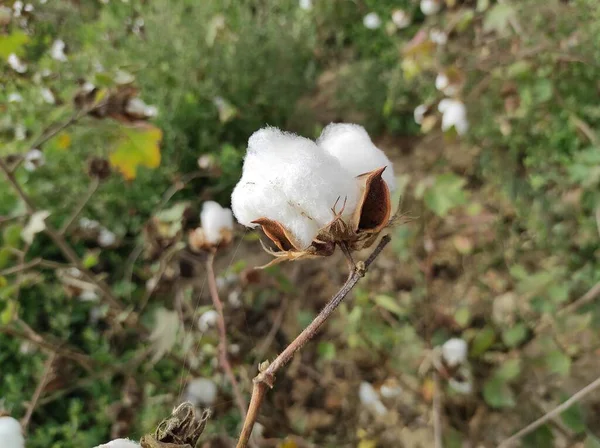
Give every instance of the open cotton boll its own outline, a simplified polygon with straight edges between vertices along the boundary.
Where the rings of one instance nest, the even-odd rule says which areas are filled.
[[[423,14],[426,15],[431,15],[435,14],[439,12],[441,8],[441,4],[440,0],[421,0],[420,4],[420,8]]]
[[[368,29],[372,29],[370,30],[376,29],[380,27],[382,23],[381,19],[377,13],[373,12],[371,12],[364,16],[363,21],[363,25]]]
[[[221,242],[223,236],[223,232],[232,231],[233,229],[233,218],[232,211],[228,208],[224,208],[216,202],[212,201],[208,201],[203,204],[202,211],[200,215],[201,225],[207,242],[215,245]]]
[[[383,415],[387,413],[387,409],[381,400],[377,392],[370,383],[366,382],[361,382],[359,389],[359,398],[362,404],[375,412],[380,415]]]
[[[393,166],[385,153],[374,145],[365,129],[361,125],[342,123],[338,124],[332,123],[325,128],[316,143],[329,154],[337,159],[340,163],[351,175],[356,176],[381,168],[385,166],[386,168],[382,176],[391,191],[395,190],[396,184]]]
[[[218,312],[214,310],[208,310],[201,315],[198,319],[198,326],[201,332],[206,332],[211,328],[215,326],[219,318]]]
[[[454,367],[465,362],[467,358],[468,346],[465,340],[458,338],[451,338],[443,344],[442,349],[442,356],[447,365],[451,367]]]
[[[268,127],[255,132],[249,139],[248,148],[244,163],[242,178],[232,193],[232,210],[239,223],[249,227],[255,227],[252,221],[261,218],[268,218],[279,222],[291,233],[303,249],[308,247],[320,229],[328,224],[334,217],[332,207],[338,202],[338,211],[346,200],[346,212],[351,213],[355,208],[358,198],[358,186],[354,178],[341,166],[339,161],[325,152],[309,139]]]
[[[442,130],[446,131],[454,127],[459,135],[464,135],[467,131],[469,127],[465,105],[461,101],[447,98],[439,102],[438,109],[442,114]]]
[[[2,448],[25,448],[25,443],[20,423],[12,417],[8,416],[0,417],[0,439]]]
[[[215,402],[218,391],[217,386],[214,381],[206,378],[196,378],[189,382],[186,388],[184,400],[190,402],[195,406],[210,406]]]
[[[120,438],[122,439],[116,439],[105,444],[100,445],[95,448],[140,448],[140,445],[136,442],[132,441],[128,439],[124,439]]]

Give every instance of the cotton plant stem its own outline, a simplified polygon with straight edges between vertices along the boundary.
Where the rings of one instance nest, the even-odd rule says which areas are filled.
[[[252,396],[247,414],[236,448],[246,448],[259,413],[260,408],[269,387],[273,389],[276,373],[289,362],[298,351],[317,334],[321,327],[358,282],[365,274],[369,267],[378,256],[391,239],[389,235],[385,235],[369,257],[364,263],[358,262],[345,283],[317,316],[275,359],[271,364],[263,363],[259,368],[259,374],[254,378]]]
[[[53,365],[56,358],[56,352],[53,352],[48,358],[45,364],[44,371],[42,375],[35,390],[32,398],[28,405],[28,407],[25,415],[21,421],[21,425],[24,433],[26,433],[28,425],[35,409],[37,406],[41,396],[49,380]]]
[[[600,378],[598,378],[580,390],[563,403],[541,417],[502,442],[497,448],[507,448],[511,447],[523,437],[532,432],[549,421],[560,415],[560,414],[579,401],[585,396],[600,387]]]
[[[219,356],[219,362],[232,387],[234,398],[243,418],[245,418],[247,406],[239,387],[228,358],[228,347],[227,334],[222,303],[219,297],[214,268],[214,254],[210,253],[207,259],[206,266],[209,289],[213,304],[219,316],[217,323],[219,334],[219,342],[218,346]]]
[[[91,198],[98,188],[100,182],[98,178],[94,177],[91,181],[86,194],[82,199],[77,206],[75,210],[69,218],[64,224],[59,231],[59,234],[63,235],[67,233],[77,218],[81,213]]]

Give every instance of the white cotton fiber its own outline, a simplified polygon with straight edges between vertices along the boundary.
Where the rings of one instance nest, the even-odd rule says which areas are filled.
[[[366,382],[361,382],[359,389],[359,398],[362,404],[366,407],[370,409],[379,415],[383,415],[387,413],[387,409],[381,400],[377,392],[370,383]]]
[[[20,423],[12,417],[8,416],[0,417],[0,436],[1,446],[4,448],[24,448],[25,444]]]
[[[97,446],[96,448],[140,448],[140,445],[137,443],[128,439],[124,439],[120,438],[122,439],[116,439],[109,442],[108,443]]]
[[[313,141],[272,127],[267,127],[256,132],[250,137],[241,180],[232,193],[232,209],[238,221],[245,226],[256,227],[251,222],[262,217],[277,221],[290,231],[302,248],[307,248],[316,236],[320,228],[326,226],[334,217],[332,210],[337,201],[338,212],[346,198],[346,214],[352,213],[356,205],[358,194],[358,185],[352,175],[342,168],[337,160],[321,150]]]
[[[449,367],[454,367],[465,362],[467,358],[468,348],[466,341],[460,338],[451,338],[443,344],[442,349],[442,357]]]
[[[342,166],[354,176],[357,176],[386,166],[383,177],[392,192],[396,185],[393,166],[385,153],[374,145],[365,129],[361,125],[343,123],[339,124],[332,123],[325,128],[316,143],[329,154],[338,159]]]
[[[467,113],[465,105],[461,101],[447,98],[439,102],[438,109],[442,114],[442,130],[446,131],[454,127],[459,135],[463,135],[467,132],[469,125],[467,117]]]
[[[201,225],[207,242],[213,244],[218,244],[222,238],[222,231],[233,231],[233,218],[232,211],[228,208],[221,207],[217,202],[212,201],[208,201],[203,204],[202,211],[200,215]]]
[[[188,383],[185,393],[184,399],[190,402],[195,406],[211,406],[216,400],[218,392],[217,386],[214,381],[207,378],[195,378]]]

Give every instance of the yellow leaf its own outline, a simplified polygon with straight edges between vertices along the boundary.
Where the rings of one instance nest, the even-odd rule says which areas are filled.
[[[287,438],[277,446],[279,447],[277,448],[297,448],[297,443],[292,439]]]
[[[64,150],[68,149],[71,145],[71,138],[69,134],[67,133],[61,133],[57,138],[57,147],[62,150]]]
[[[133,127],[122,127],[122,136],[113,152],[109,155],[109,159],[112,166],[118,169],[127,180],[131,180],[136,177],[137,167],[141,165],[150,168],[155,168],[159,166],[161,158],[159,145],[162,139],[162,132],[159,128],[149,125],[141,125]]]
[[[368,439],[363,439],[365,440],[360,440],[360,441],[357,446],[357,448],[376,448],[377,444],[377,441],[372,440]]]
[[[22,56],[24,52],[24,46],[29,42],[29,38],[23,31],[17,30],[19,31],[14,31],[10,34],[6,35],[0,35],[0,57],[7,60],[9,56],[14,53],[18,56]]]

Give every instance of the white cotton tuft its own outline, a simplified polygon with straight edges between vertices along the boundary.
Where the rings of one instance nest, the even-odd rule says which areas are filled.
[[[429,34],[429,37],[432,42],[438,45],[444,45],[446,44],[448,40],[448,36],[446,32],[440,30],[434,29],[432,29]]]
[[[11,103],[19,103],[23,101],[23,99],[22,95],[16,92],[15,92],[8,94],[8,102]]]
[[[312,9],[313,5],[312,0],[299,0],[299,7],[302,9],[307,11]]]
[[[109,442],[108,443],[97,446],[96,448],[140,448],[140,445],[136,442],[132,441],[128,439],[124,439],[120,438],[122,439],[116,439]]]
[[[198,326],[201,332],[206,332],[211,328],[215,326],[219,318],[218,312],[214,310],[210,310],[205,312],[199,317],[198,322]]]
[[[7,62],[12,69],[18,73],[25,73],[27,70],[27,65],[21,61],[19,57],[16,54],[12,53],[8,56]]]
[[[407,27],[411,24],[411,18],[409,14],[405,11],[401,9],[397,9],[392,12],[391,18],[394,25],[399,29],[403,29]]]
[[[23,166],[27,171],[32,172],[45,164],[45,157],[42,151],[38,149],[32,149],[25,154],[23,161]]]
[[[42,88],[41,90],[40,88],[40,95],[44,102],[48,103],[49,104],[55,104],[56,101],[53,93],[50,89],[46,88]]]
[[[447,98],[439,102],[438,109],[442,114],[442,130],[446,131],[454,127],[459,135],[463,135],[467,132],[469,125],[466,113],[466,107],[461,101]]]
[[[217,386],[214,381],[206,378],[197,378],[190,381],[187,386],[184,396],[185,401],[189,401],[195,406],[210,406],[215,402],[218,391]]]
[[[64,52],[65,46],[64,40],[58,39],[53,42],[53,43],[50,49],[50,55],[52,59],[62,62],[66,62],[67,61],[67,57]]]
[[[346,212],[351,213],[355,208],[358,197],[358,185],[354,178],[340,165],[339,161],[325,152],[309,139],[285,132],[269,126],[256,132],[250,137],[241,179],[232,193],[232,210],[237,220],[242,224],[249,227],[257,227],[251,222],[260,218],[267,218],[279,222],[291,233],[304,250],[309,246],[321,228],[329,224],[334,217],[332,210],[337,201],[337,210],[341,210],[341,205],[346,201]]]
[[[2,441],[2,448],[25,448],[25,443],[20,423],[15,418],[8,416],[0,417],[0,441]]]
[[[344,168],[354,176],[357,176],[386,166],[382,176],[391,191],[395,190],[396,184],[393,166],[385,153],[374,145],[365,129],[361,125],[342,123],[338,124],[332,123],[325,128],[316,143],[329,154],[336,158]]]
[[[359,398],[362,404],[366,407],[372,410],[379,415],[383,415],[387,413],[387,409],[381,400],[377,392],[370,383],[366,382],[361,382],[359,389]]]
[[[363,25],[368,29],[374,30],[380,27],[382,23],[381,19],[377,13],[373,12],[371,12],[364,16],[363,21]]]
[[[421,104],[415,108],[414,113],[414,119],[417,124],[422,124],[425,114],[428,108],[425,104]]]
[[[148,105],[141,99],[136,97],[129,99],[126,105],[125,110],[128,114],[141,117],[152,118],[156,117],[158,114],[158,108],[155,106]]]
[[[473,390],[473,386],[471,381],[467,380],[463,381],[460,381],[454,378],[450,378],[448,384],[451,389],[460,394],[466,395],[471,394]]]
[[[440,0],[421,0],[420,4],[420,8],[423,14],[426,15],[431,15],[435,14],[439,12],[441,8],[441,5]]]
[[[116,242],[116,235],[111,231],[105,228],[102,228],[99,233],[97,240],[99,246],[104,247],[108,247],[113,246]]]
[[[448,87],[450,83],[448,76],[444,73],[439,73],[436,78],[435,83],[436,89],[442,91]]]
[[[466,341],[460,338],[451,338],[443,344],[442,349],[442,356],[447,365],[451,367],[454,367],[461,364],[466,361],[467,357],[468,347]]]
[[[215,245],[222,241],[223,231],[233,231],[233,218],[232,211],[228,208],[221,207],[217,202],[212,201],[208,201],[203,204],[202,211],[200,215],[201,225],[207,242]]]

